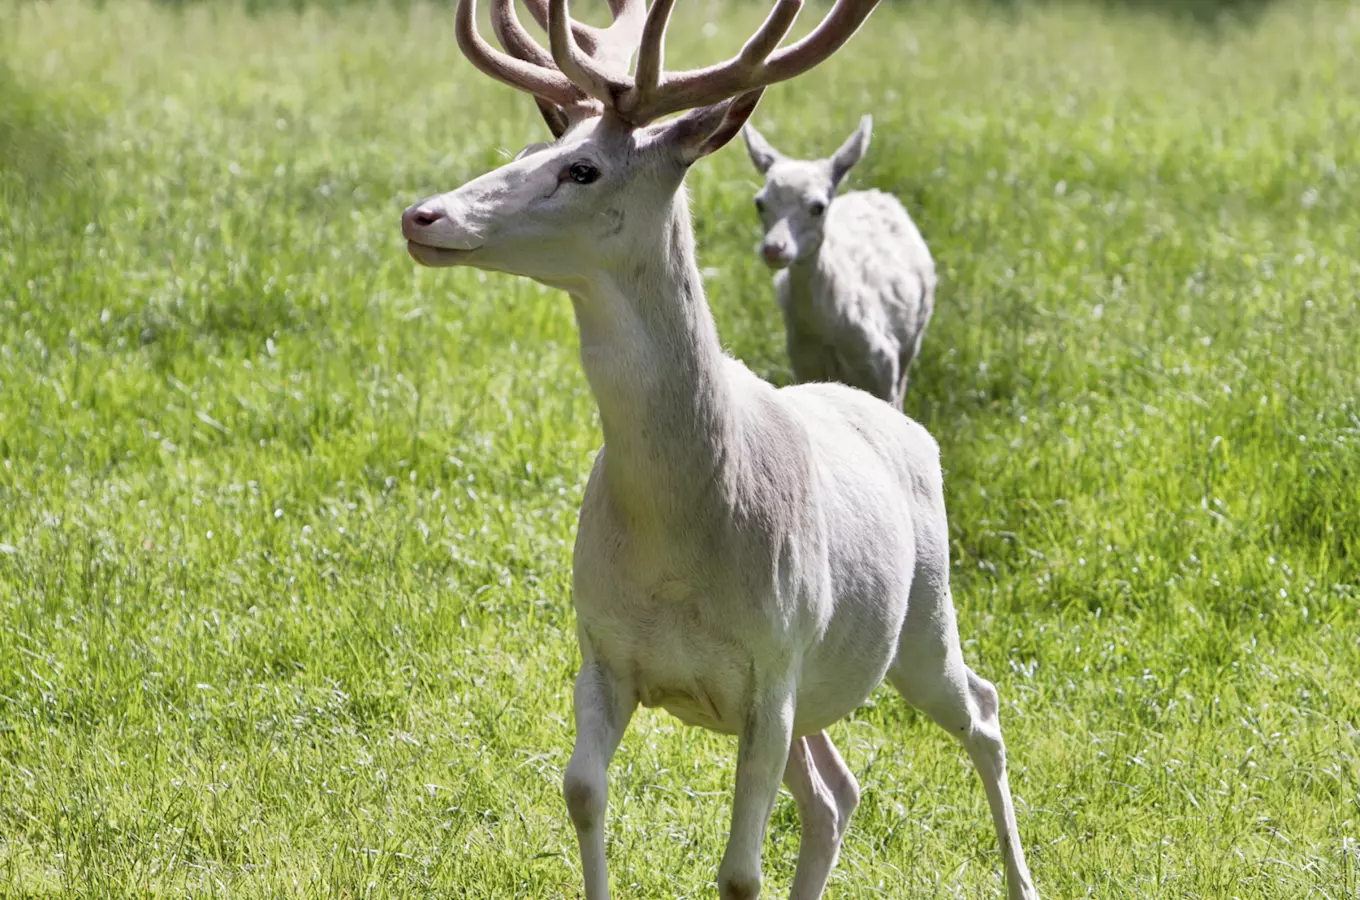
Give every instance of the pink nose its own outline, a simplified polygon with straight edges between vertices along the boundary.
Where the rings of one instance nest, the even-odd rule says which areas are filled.
[[[764,244],[761,248],[761,254],[764,260],[769,264],[779,264],[787,261],[787,250],[784,246],[777,244]]]
[[[431,226],[445,217],[443,212],[435,209],[418,207],[413,206],[405,211],[402,217],[402,232],[410,240],[422,230]]]

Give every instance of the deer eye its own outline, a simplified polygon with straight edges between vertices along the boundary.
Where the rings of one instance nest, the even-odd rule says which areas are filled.
[[[568,175],[575,183],[584,185],[592,183],[598,179],[600,175],[599,170],[588,163],[578,162],[571,165],[568,171]]]
[[[819,217],[823,215],[826,209],[826,204],[820,201],[813,201],[809,207],[809,213],[814,217]]]

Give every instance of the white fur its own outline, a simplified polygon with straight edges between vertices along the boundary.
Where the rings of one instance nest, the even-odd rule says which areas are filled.
[[[579,838],[586,900],[608,898],[604,830],[608,764],[638,704],[663,707],[684,721],[739,736],[732,826],[718,877],[722,900],[750,900],[759,893],[761,844],[781,780],[796,800],[804,827],[792,897],[820,898],[858,797],[858,787],[823,730],[855,709],[883,678],[962,742],[981,773],[1003,852],[1011,900],[1036,898],[1017,835],[993,686],[972,673],[963,661],[949,589],[948,537],[937,445],[922,427],[865,393],[832,383],[775,389],[722,352],[698,271],[682,177],[732,111],[722,103],[663,124],[634,130],[610,115],[578,123],[558,141],[452,191],[413,205],[402,219],[411,254],[426,265],[467,265],[525,275],[570,293],[580,331],[582,361],[599,409],[605,440],[586,488],[575,549],[574,596],[582,663],[575,687],[576,746],[565,775],[564,795]],[[599,179],[579,185],[570,176],[578,163],[597,167]]]
[[[900,409],[913,363],[933,311],[936,282],[935,264],[922,236],[902,205],[891,195],[875,190],[836,195],[840,182],[868,147],[872,119],[865,115],[858,129],[831,158],[811,161],[791,159],[778,152],[750,124],[742,131],[753,163],[767,179],[756,200],[765,230],[760,254],[775,272],[776,294],[785,322],[787,349],[798,382],[837,381],[870,392]]]

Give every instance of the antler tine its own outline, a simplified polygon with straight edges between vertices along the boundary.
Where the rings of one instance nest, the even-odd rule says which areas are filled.
[[[455,22],[455,34],[460,48],[472,64],[485,74],[504,83],[564,107],[570,107],[588,99],[580,87],[574,84],[564,73],[511,56],[492,47],[477,31],[475,0],[459,0]]]
[[[757,65],[770,56],[793,25],[802,9],[802,0],[780,0],[772,10],[766,20],[757,31],[743,46],[738,55],[740,61],[748,65]]]
[[[570,23],[572,32],[577,42],[588,55],[625,73],[629,67],[629,61],[637,45],[646,11],[645,0],[608,0],[613,22],[608,28],[599,28],[572,19]],[[549,11],[548,0],[524,0],[535,19],[546,31],[549,27]]]
[[[671,112],[707,105],[793,77],[812,68],[830,56],[850,39],[877,4],[879,0],[839,0],[813,32],[787,48],[774,52],[779,42],[788,32],[802,7],[802,0],[777,0],[775,8],[737,56],[721,64],[660,77],[659,35],[653,35],[645,28],[634,91],[627,92],[619,106],[620,113],[635,124],[644,124]],[[662,3],[672,4],[674,0],[657,0],[648,16],[648,27],[652,26],[652,15]],[[648,37],[656,41],[656,50],[649,50]],[[651,65],[656,65],[656,75],[651,74]],[[644,81],[644,74],[656,81]]]
[[[647,14],[645,0],[608,0],[614,22],[607,28],[599,31],[596,49],[587,51],[596,59],[626,74],[633,54],[637,50]]]
[[[562,73],[588,95],[612,107],[618,95],[631,87],[630,83],[609,71],[577,44],[567,6],[567,0],[549,0],[549,16],[548,29],[552,56]]]
[[[608,28],[599,28],[570,19],[571,31],[577,43],[587,55],[623,74],[627,72],[632,55],[637,45],[646,11],[645,0],[608,0],[614,20]],[[549,0],[523,0],[535,20],[545,31],[549,29]]]
[[[546,30],[548,26],[548,5],[547,0],[524,0],[524,4],[529,10],[531,15],[541,28]]]
[[[514,9],[514,0],[491,0],[491,18],[493,29],[498,39],[507,52],[525,61],[547,68],[553,68],[555,64],[550,53],[539,44],[521,23]]]
[[[722,65],[666,77],[664,88],[661,83],[664,54],[664,35],[674,0],[656,0],[649,12],[640,47],[634,89],[626,94],[621,105],[622,114],[640,124],[684,107],[702,105],[697,103],[662,107],[663,98],[677,78],[705,75],[705,82],[727,70],[733,75],[742,75],[761,63],[777,46],[792,26],[802,8],[802,0],[779,0],[765,21],[744,46],[736,58]],[[723,99],[741,91],[722,93],[717,99]]]
[[[597,51],[601,36],[604,30],[573,20],[570,24],[574,36],[585,52],[593,56]],[[526,6],[535,20],[545,31],[549,31],[549,20],[550,16],[548,0],[524,0]],[[611,10],[614,5],[611,1]]]
[[[633,90],[629,92],[629,97],[646,96],[658,86],[664,60],[664,47],[665,33],[675,0],[655,0],[647,13],[639,44]]]
[[[761,81],[766,85],[791,78],[812,68],[839,50],[857,31],[877,5],[879,0],[837,0],[836,4],[815,30],[799,41],[770,56],[765,63]]]

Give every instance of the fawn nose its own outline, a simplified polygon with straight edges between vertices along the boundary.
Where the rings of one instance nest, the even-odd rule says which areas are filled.
[[[768,242],[762,244],[760,252],[763,259],[768,265],[775,266],[786,264],[788,261],[788,249],[784,244],[775,242]]]
[[[409,239],[413,239],[424,229],[428,228],[443,219],[445,215],[441,210],[416,205],[409,208],[404,212],[402,219],[402,232]]]

